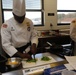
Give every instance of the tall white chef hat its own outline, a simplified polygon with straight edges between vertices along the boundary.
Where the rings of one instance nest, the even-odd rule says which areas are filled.
[[[23,16],[25,13],[25,0],[13,0],[13,13],[18,16]]]

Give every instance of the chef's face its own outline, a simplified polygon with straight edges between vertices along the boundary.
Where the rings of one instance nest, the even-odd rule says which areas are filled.
[[[18,23],[22,23],[23,22],[25,18],[25,14],[22,16],[18,16],[13,13],[15,19]]]

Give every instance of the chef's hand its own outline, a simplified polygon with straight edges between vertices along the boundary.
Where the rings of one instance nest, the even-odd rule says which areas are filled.
[[[31,52],[32,54],[36,54],[37,50],[36,45],[34,42],[31,46]]]
[[[21,58],[23,58],[32,59],[31,55],[30,55],[26,53],[17,52],[14,56],[16,57],[17,56]]]
[[[23,58],[32,59],[31,55],[28,54],[28,53],[24,53],[20,56]]]

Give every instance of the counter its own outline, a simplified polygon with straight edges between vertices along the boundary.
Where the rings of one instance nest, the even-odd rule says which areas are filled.
[[[63,34],[56,36],[57,35],[45,36],[40,36],[38,39],[39,41],[37,49],[37,53],[39,53],[50,52],[60,56],[64,58],[64,55],[73,55],[73,51],[70,50],[72,50],[71,47],[72,49],[71,44],[71,39],[69,34]],[[47,44],[47,42],[51,43],[54,47],[55,46],[54,48],[51,46]],[[60,52],[56,53],[58,52],[55,53],[55,51],[53,51],[56,46],[56,50],[55,48],[56,52],[58,50]],[[65,46],[64,47],[64,45],[65,45]],[[58,46],[58,47],[57,48],[57,46]],[[62,48],[63,48],[63,49],[62,50]],[[53,49],[53,50],[52,51],[52,49]]]
[[[36,57],[40,57],[40,56],[49,56],[49,55],[54,58],[57,62],[55,62],[50,64],[51,67],[54,67],[63,64],[67,63],[67,61],[64,59],[59,57],[53,54],[47,52],[47,53],[40,53],[40,54],[36,54]],[[8,72],[2,73],[2,75],[25,75],[23,74],[23,70],[25,70],[23,68],[19,68],[15,70],[12,70]],[[33,71],[33,73],[30,74],[30,75],[42,75],[44,70],[41,70],[41,71],[35,72]],[[29,75],[29,74],[28,75]]]

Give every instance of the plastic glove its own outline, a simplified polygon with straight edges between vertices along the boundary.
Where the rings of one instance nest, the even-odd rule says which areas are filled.
[[[27,53],[24,53],[20,56],[23,58],[32,59],[31,55]]]

